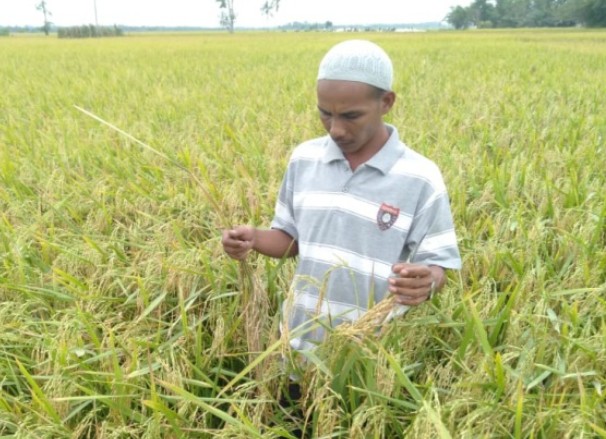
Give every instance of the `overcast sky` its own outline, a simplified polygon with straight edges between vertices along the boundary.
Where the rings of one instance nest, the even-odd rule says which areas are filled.
[[[467,6],[472,0],[281,0],[280,10],[271,18],[267,18],[259,11],[265,0],[234,0],[237,15],[236,27],[255,27],[274,26],[295,21],[322,22],[332,21],[334,25],[386,23],[417,23],[442,20],[452,6],[460,5]],[[172,0],[168,1],[146,0],[96,0],[98,23],[102,25],[119,24],[123,25],[188,26],[214,27],[218,25],[219,8],[216,0]],[[51,21],[59,26],[63,26],[95,23],[95,0],[46,0],[47,5],[52,14]],[[29,25],[41,25],[43,14],[35,9],[40,0],[0,0],[0,25],[18,26]]]

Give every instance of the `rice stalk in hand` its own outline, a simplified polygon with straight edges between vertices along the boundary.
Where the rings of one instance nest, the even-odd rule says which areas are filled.
[[[361,317],[355,321],[350,323],[345,323],[337,327],[335,331],[343,335],[351,337],[356,337],[370,334],[385,322],[391,312],[397,304],[394,295],[390,295],[371,308]]]
[[[251,362],[255,359],[253,358],[265,349],[264,336],[267,332],[267,328],[264,324],[267,320],[269,312],[269,301],[267,295],[263,290],[261,282],[253,272],[252,266],[245,261],[241,261],[239,267],[239,281],[242,292],[242,313],[244,320],[246,338],[249,357]],[[262,375],[267,366],[267,358],[255,368],[255,377],[257,381],[262,381]]]
[[[381,334],[384,332],[387,323],[392,319],[407,312],[410,307],[405,305],[398,304],[395,299],[395,294],[388,293],[386,297],[367,311],[362,317],[351,323],[341,325],[335,329],[341,334],[350,337],[367,335],[375,331],[379,326],[383,326]],[[405,262],[411,264],[420,245],[420,243],[414,247]]]

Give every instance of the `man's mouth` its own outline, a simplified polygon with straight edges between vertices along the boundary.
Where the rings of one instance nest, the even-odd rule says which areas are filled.
[[[335,142],[339,147],[343,149],[346,148],[350,147],[352,144],[352,142],[350,141],[335,141]]]

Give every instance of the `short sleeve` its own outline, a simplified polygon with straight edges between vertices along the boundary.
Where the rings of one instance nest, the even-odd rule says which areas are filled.
[[[291,158],[291,161],[284,176],[276,203],[274,217],[271,223],[271,228],[282,230],[296,240],[298,239],[298,233],[295,221],[295,218],[293,202],[293,185],[295,170],[295,166]]]
[[[438,193],[433,193],[426,197],[427,201],[413,219],[405,247],[402,253],[401,260],[409,260],[415,263],[440,266],[446,269],[460,269],[462,265],[448,196],[447,192],[443,190]]]

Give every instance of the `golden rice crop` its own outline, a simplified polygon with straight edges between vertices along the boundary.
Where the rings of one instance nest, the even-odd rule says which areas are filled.
[[[11,37],[0,40],[0,329],[0,436],[69,438],[116,437],[289,437],[297,426],[318,437],[606,437],[605,380],[606,205],[604,201],[606,116],[606,33],[576,29],[497,31],[341,34],[337,33],[141,34],[101,42]],[[433,159],[441,168],[449,189],[464,266],[434,299],[389,323],[377,338],[373,313],[381,313],[382,302],[363,321],[332,331],[324,347],[312,352],[292,353],[276,329],[295,262],[252,257],[244,267],[222,255],[220,229],[231,224],[269,225],[283,172],[292,148],[301,140],[324,134],[315,109],[314,87],[317,62],[330,45],[348,37],[364,37],[380,43],[394,59],[398,100],[389,118],[410,146]],[[287,383],[291,364],[303,365],[298,375],[305,394],[302,420],[277,404],[278,388]],[[175,162],[166,159],[74,109],[75,105],[93,112]]]

